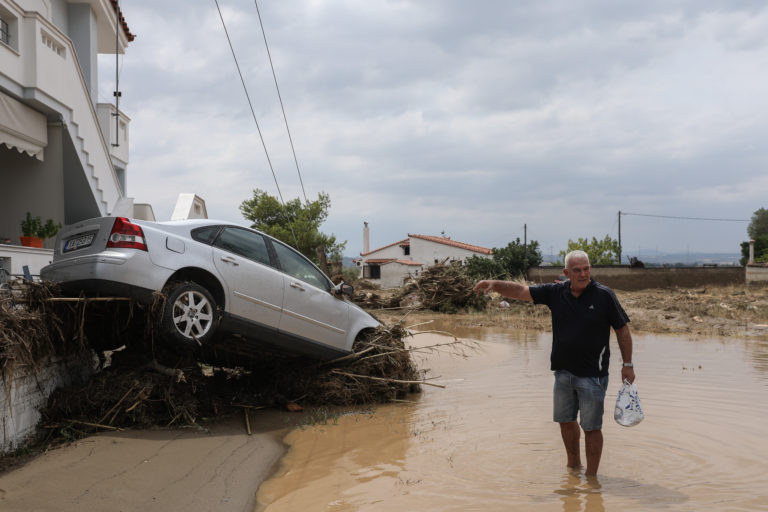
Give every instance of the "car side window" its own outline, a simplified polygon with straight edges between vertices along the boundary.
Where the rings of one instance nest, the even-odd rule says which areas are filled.
[[[273,241],[273,245],[279,261],[281,269],[289,275],[295,278],[330,292],[331,285],[326,276],[301,254],[282,244]]]
[[[208,245],[212,245],[218,233],[222,226],[206,226],[200,228],[194,229],[191,233],[192,238],[197,241]]]
[[[224,250],[237,254],[246,258],[266,265],[270,265],[269,253],[263,236],[248,230],[240,228],[229,227],[224,230],[216,241],[215,246]]]

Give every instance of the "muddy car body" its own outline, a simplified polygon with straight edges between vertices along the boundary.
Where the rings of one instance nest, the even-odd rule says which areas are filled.
[[[161,292],[166,299],[156,321],[163,337],[177,346],[196,348],[214,345],[225,338],[234,350],[264,347],[280,352],[329,359],[349,353],[356,338],[363,332],[377,327],[379,322],[359,307],[344,299],[342,292],[351,293],[351,287],[343,283],[335,286],[321,270],[293,248],[263,233],[230,223],[211,220],[152,222],[116,217],[100,217],[65,226],[57,235],[53,262],[41,270],[41,279],[60,283],[66,292],[124,296],[150,301],[155,292]]]

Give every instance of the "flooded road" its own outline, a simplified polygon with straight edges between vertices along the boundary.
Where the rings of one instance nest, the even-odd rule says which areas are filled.
[[[295,430],[285,438],[291,449],[276,474],[259,488],[257,510],[276,511],[528,511],[602,511],[631,510],[714,511],[768,510],[768,342],[725,339],[718,340],[635,335],[634,361],[646,418],[640,425],[625,429],[612,420],[613,405],[620,383],[618,379],[619,356],[614,336],[611,341],[613,375],[609,386],[604,423],[605,446],[598,477],[587,479],[582,472],[567,470],[558,426],[551,421],[551,392],[553,377],[548,369],[551,334],[487,328],[463,329],[446,323],[433,323],[420,329],[446,330],[462,338],[478,340],[480,348],[466,359],[439,353],[420,356],[420,362],[446,389],[427,387],[409,403],[392,404],[340,417],[330,424]],[[435,333],[415,335],[413,343],[422,346],[451,340]]]

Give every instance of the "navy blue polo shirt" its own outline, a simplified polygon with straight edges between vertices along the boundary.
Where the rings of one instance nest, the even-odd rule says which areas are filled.
[[[551,356],[551,370],[566,370],[580,377],[592,377],[608,375],[610,352],[609,344],[611,327],[618,329],[626,325],[630,320],[611,289],[591,279],[590,282],[578,298],[571,293],[570,281],[563,283],[553,283],[529,287],[535,304],[546,304],[551,311],[552,317],[553,342]]]

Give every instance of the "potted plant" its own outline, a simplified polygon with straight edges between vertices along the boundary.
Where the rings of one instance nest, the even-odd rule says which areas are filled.
[[[33,217],[28,211],[25,218],[21,223],[22,236],[20,238],[22,246],[42,248],[45,239],[55,236],[61,227],[61,223],[57,224],[50,218],[44,224],[39,216]]]

